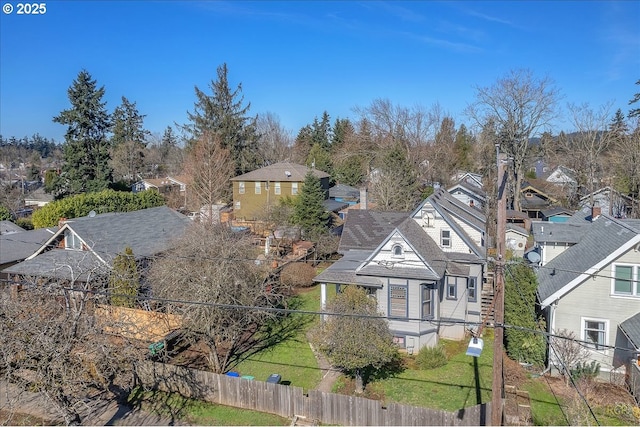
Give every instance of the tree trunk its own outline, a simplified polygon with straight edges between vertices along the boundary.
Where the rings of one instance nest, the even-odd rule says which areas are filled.
[[[358,394],[362,394],[364,391],[364,383],[361,371],[358,369],[355,374],[355,392]]]

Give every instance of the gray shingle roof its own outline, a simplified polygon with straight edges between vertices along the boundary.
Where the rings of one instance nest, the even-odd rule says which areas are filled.
[[[460,181],[449,188],[448,192],[453,194],[453,191],[458,190],[462,191],[469,195],[478,197],[482,199],[482,200],[486,200],[486,192],[481,188],[475,185],[470,184],[465,181]]]
[[[350,250],[339,260],[326,269],[313,279],[315,282],[322,283],[351,284],[356,284],[371,287],[381,287],[383,282],[379,279],[365,276],[359,276],[354,272],[358,266],[367,259],[371,253],[370,251]]]
[[[619,326],[631,341],[636,349],[640,349],[640,313],[639,313],[622,322]]]
[[[193,223],[187,217],[165,206],[123,213],[112,213],[100,214],[93,217],[84,217],[67,220],[66,224],[99,255],[104,254],[113,256],[123,251],[127,246],[131,248],[136,257],[147,257],[165,251],[172,239],[183,234],[187,227]]]
[[[347,215],[340,242],[338,252],[345,253],[350,250],[368,250],[372,251],[404,220],[409,217],[409,212],[383,212],[353,209]]]
[[[583,227],[588,225],[590,223],[571,223],[567,222],[563,223],[557,223],[545,221],[536,221],[532,223],[532,233],[536,242],[541,243],[565,243],[574,244],[579,242],[585,231]]]
[[[26,231],[25,229],[17,225],[10,221],[6,220],[2,220],[1,222],[0,220],[0,235],[1,235]]]
[[[417,222],[411,218],[409,218],[397,227],[398,230],[409,244],[413,247],[416,252],[438,275],[438,279],[444,276],[447,264],[446,255],[434,241],[428,236]]]
[[[105,273],[108,269],[93,253],[85,251],[79,251],[60,249],[56,248],[38,255],[31,259],[14,265],[3,270],[3,273],[16,274],[31,276],[45,277],[59,279],[86,281],[89,276],[93,276]]]
[[[360,195],[360,190],[357,188],[343,184],[337,184],[330,188],[329,189],[329,198],[348,198],[359,199]]]
[[[589,269],[605,259],[640,233],[639,231],[619,221],[603,215],[590,224],[582,227],[583,236],[578,243],[572,246],[546,264],[538,273],[538,294],[541,302],[543,302]]]
[[[40,243],[39,248],[42,252],[30,259],[2,271],[4,272],[46,276],[59,272],[61,265],[70,265],[83,274],[96,269],[100,262],[99,257],[109,264],[117,254],[123,252],[126,247],[130,247],[137,258],[149,257],[167,250],[173,239],[179,237],[192,223],[187,217],[165,206],[130,212],[100,214],[93,217],[84,217],[67,220],[66,226],[75,232],[89,247],[94,252],[57,249],[45,251]],[[63,233],[62,228],[58,233]],[[49,238],[54,237],[50,233]],[[38,251],[34,250],[30,255]]]
[[[460,220],[479,231],[485,231],[486,216],[477,209],[466,205],[458,200],[445,190],[441,188],[429,197],[427,199],[455,232],[459,235],[478,257],[483,258],[486,253],[485,248],[478,246],[462,228],[455,222],[454,217]],[[425,200],[414,212],[414,214],[421,210],[426,201]]]
[[[44,228],[16,233],[6,234],[0,235],[0,264],[5,264],[18,261],[23,260],[35,253],[40,249],[42,245],[48,241],[57,231],[59,227]]]
[[[311,169],[303,165],[286,162],[279,162],[238,176],[231,179],[231,181],[267,181],[290,182],[303,182],[308,171],[312,171],[315,176],[319,178],[326,178],[330,176],[326,173],[315,169]]]

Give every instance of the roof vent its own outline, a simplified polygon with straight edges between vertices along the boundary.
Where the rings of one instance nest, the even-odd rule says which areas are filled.
[[[290,171],[287,170],[284,172],[287,177],[291,177],[291,175],[292,175]]]

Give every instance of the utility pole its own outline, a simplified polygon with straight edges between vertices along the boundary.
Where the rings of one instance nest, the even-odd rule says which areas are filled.
[[[491,421],[493,426],[500,426],[502,422],[503,408],[503,348],[504,326],[504,276],[505,254],[506,210],[506,181],[505,170],[507,159],[505,154],[500,152],[499,144],[496,144],[497,165],[498,173],[497,186],[498,194],[496,234],[497,255],[495,263],[495,281],[494,296],[495,300],[494,317],[494,344],[493,367],[492,396],[492,408]]]

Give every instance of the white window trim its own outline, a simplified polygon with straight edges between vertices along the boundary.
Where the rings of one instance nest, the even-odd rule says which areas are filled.
[[[395,244],[394,243],[391,249],[391,256],[394,258],[404,258],[404,251],[402,245],[398,243]],[[398,248],[400,249],[400,253],[398,254],[396,254],[396,249]]]
[[[261,183],[260,181],[256,181],[255,184],[255,194],[261,194]]]
[[[274,185],[274,194],[279,195],[281,194],[281,183],[279,182],[275,182]]]
[[[241,194],[245,194],[245,182],[240,180],[238,188],[238,193]]]
[[[600,348],[600,349],[593,347],[589,344],[585,344],[590,350],[594,351],[603,352],[604,354],[608,354],[608,350],[609,340],[609,320],[607,319],[588,317],[581,317],[581,331],[580,329],[581,336],[581,340],[585,343],[589,341],[586,332],[586,321],[595,322],[600,322],[604,323],[604,343],[602,344],[604,348]]]
[[[64,233],[65,249],[69,250],[73,250],[82,251],[82,242],[80,238],[74,233],[71,230],[67,229]],[[76,246],[77,243],[77,248]]]
[[[640,297],[638,290],[640,278],[640,265],[636,264],[624,263],[613,263],[611,269],[611,296],[620,297],[632,298],[636,298]],[[615,289],[616,273],[616,266],[627,267],[632,267],[631,284],[631,294],[621,293],[617,293]]]
[[[446,248],[451,248],[452,246],[452,235],[451,230],[447,229],[441,229],[440,232],[440,243],[441,247]],[[445,239],[443,233],[448,231],[449,235],[448,240],[448,244],[445,245],[444,242]]]
[[[297,195],[298,193],[298,184],[297,182],[293,182],[291,185],[291,194],[293,195]]]

